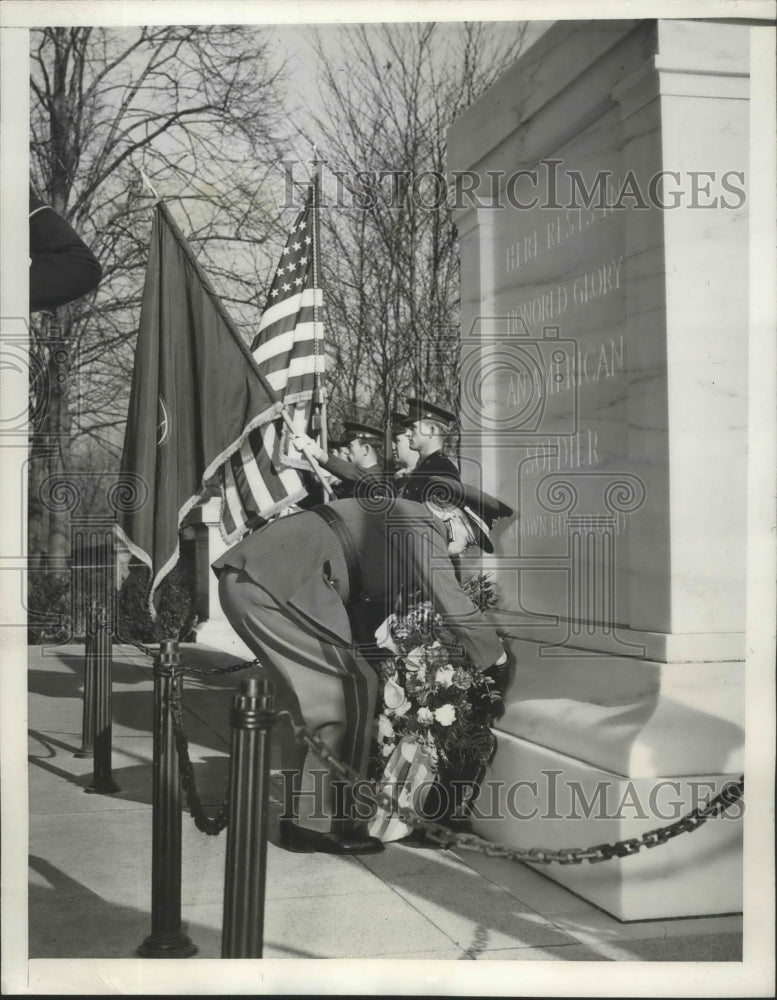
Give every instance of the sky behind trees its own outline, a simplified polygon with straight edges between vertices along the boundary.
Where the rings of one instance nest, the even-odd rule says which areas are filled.
[[[342,172],[344,203],[321,209],[322,253],[331,432],[347,417],[382,422],[407,393],[423,391],[454,407],[457,382],[455,350],[446,350],[442,368],[432,351],[441,338],[455,344],[458,313],[458,244],[449,206],[428,207],[407,184],[400,192],[385,185],[365,202],[352,182],[359,171],[391,171],[411,179],[426,172],[444,176],[446,132],[454,117],[477,98],[542,30],[542,23],[501,23],[157,27],[146,29],[39,29],[31,31],[31,174],[43,197],[67,217],[100,257],[106,275],[97,293],[59,311],[54,338],[66,342],[70,395],[62,392],[46,411],[42,435],[54,433],[63,444],[41,471],[49,475],[87,466],[111,470],[117,465],[123,433],[153,200],[140,175],[141,168],[171,211],[248,342],[253,339],[280,249],[302,199],[315,141],[324,166],[325,190],[332,194],[333,170]],[[47,347],[52,325],[35,324],[43,393],[62,378],[62,353]],[[50,552],[57,546],[43,525],[40,546]],[[297,182],[295,204],[289,204],[289,164]]]

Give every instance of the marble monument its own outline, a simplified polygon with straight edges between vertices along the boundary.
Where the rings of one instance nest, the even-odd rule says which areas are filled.
[[[482,564],[497,574],[502,604],[512,611],[511,644],[516,666],[499,731],[499,748],[480,797],[475,827],[483,836],[518,846],[579,847],[636,837],[679,818],[741,773],[743,748],[748,297],[748,28],[742,25],[680,20],[557,22],[450,128],[448,164],[461,244],[462,284],[462,473],[513,504],[520,516],[495,530],[496,553]],[[656,848],[595,865],[542,866],[545,873],[623,920],[741,911],[741,809]]]

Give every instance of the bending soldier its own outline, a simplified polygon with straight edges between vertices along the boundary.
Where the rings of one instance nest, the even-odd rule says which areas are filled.
[[[425,594],[481,670],[504,661],[506,656],[495,628],[460,589],[450,560],[473,544],[489,547],[488,533],[493,520],[513,512],[493,499],[472,492],[451,504],[429,508],[408,500],[389,498],[380,510],[355,499],[336,501],[273,521],[233,547],[212,565],[219,578],[219,599],[230,623],[292,699],[297,720],[310,728],[362,778],[366,775],[378,686],[378,677],[357,645],[393,611],[401,590]],[[382,842],[369,836],[347,803],[338,815],[335,779],[312,752],[295,747],[285,748],[284,772],[292,777],[298,804],[295,816],[282,818],[281,843],[290,850],[353,854],[382,851]]]

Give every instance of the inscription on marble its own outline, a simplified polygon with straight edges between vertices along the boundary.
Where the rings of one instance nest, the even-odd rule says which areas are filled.
[[[590,200],[585,207],[543,207],[543,200],[533,209],[505,211],[499,219],[495,234],[500,243],[499,274],[495,299],[497,315],[507,317],[508,336],[528,353],[553,327],[563,350],[543,352],[543,364],[525,364],[494,381],[500,392],[491,398],[501,427],[508,428],[511,414],[525,437],[513,440],[511,458],[501,467],[500,488],[512,499],[519,518],[501,533],[502,552],[532,561],[519,575],[515,599],[526,610],[568,618],[579,595],[572,594],[574,580],[600,581],[605,568],[603,553],[608,552],[607,579],[615,579],[626,566],[631,514],[610,511],[604,499],[608,486],[629,471],[627,397],[629,354],[626,320],[626,272],[625,225],[630,206],[617,200],[625,173],[622,162],[621,124],[616,115],[607,115],[553,155],[569,169],[578,170],[588,192],[594,190],[597,177],[608,177],[604,197]],[[568,509],[555,509],[543,492],[558,479],[551,501],[568,493],[571,499]],[[523,416],[531,405],[543,413],[531,439]],[[587,540],[574,549],[575,538]]]
[[[518,332],[521,320],[529,327],[556,321],[563,317],[571,306],[581,307],[606,296],[622,287],[621,275],[623,262],[623,254],[601,263],[568,280],[534,296],[525,303],[508,310],[507,314],[511,327],[511,332]]]
[[[535,398],[538,392],[552,395],[574,388],[612,378],[625,370],[624,354],[625,348],[623,335],[584,349],[577,347],[573,352],[571,364],[567,363],[567,354],[564,355],[564,363],[552,363],[546,372],[538,374],[537,369],[522,369],[510,372],[505,389],[504,403],[506,407],[522,408],[529,399]]]
[[[620,187],[620,179],[608,178],[606,185],[606,197],[601,200],[601,207],[572,207],[558,213],[534,228],[524,236],[509,243],[505,249],[505,265],[507,274],[514,271],[585,232],[591,227],[609,218],[616,212],[624,212],[624,207],[616,207],[614,194]]]

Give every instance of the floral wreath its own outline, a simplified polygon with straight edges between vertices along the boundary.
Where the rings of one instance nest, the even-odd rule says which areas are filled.
[[[388,760],[400,746],[406,752],[420,750],[426,754],[433,777],[458,764],[487,765],[496,752],[496,739],[490,727],[503,709],[502,692],[507,668],[478,669],[429,601],[417,601],[402,615],[392,614],[376,632],[376,645],[394,654],[377,664],[381,685],[370,769],[371,778],[381,779]],[[467,580],[462,588],[481,611],[494,606],[496,599],[494,583],[485,573]]]

